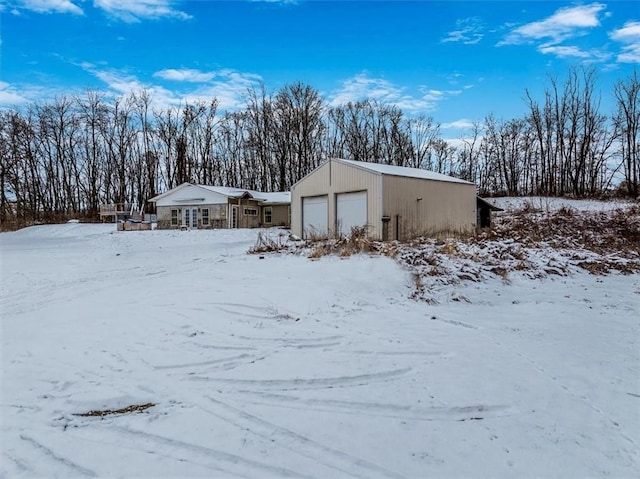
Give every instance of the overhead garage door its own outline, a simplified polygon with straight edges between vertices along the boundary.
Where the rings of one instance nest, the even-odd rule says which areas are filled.
[[[303,226],[303,237],[307,238],[311,236],[326,237],[328,230],[328,195],[323,196],[307,197],[303,198],[303,216],[302,220]]]
[[[353,193],[343,193],[337,195],[337,224],[339,232],[346,235],[350,234],[352,227],[359,227],[367,225],[367,191],[362,191]]]

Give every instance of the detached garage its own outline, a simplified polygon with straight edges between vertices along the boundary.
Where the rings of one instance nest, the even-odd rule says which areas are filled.
[[[425,170],[331,158],[293,186],[291,194],[291,229],[294,234],[304,237],[331,237],[348,235],[353,227],[367,226],[370,238],[385,240],[404,240],[424,235],[474,232],[476,225],[476,189],[473,183]]]

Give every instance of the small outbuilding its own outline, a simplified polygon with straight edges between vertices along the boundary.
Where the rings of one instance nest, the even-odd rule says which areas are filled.
[[[237,188],[184,183],[149,200],[156,205],[158,229],[179,229],[248,228],[278,226],[289,227],[290,221],[290,192],[265,193]]]
[[[405,240],[420,236],[447,233],[472,233],[476,227],[476,185],[460,179],[426,170],[340,159],[330,159],[292,186],[291,197],[291,225],[292,233],[306,238],[348,235],[354,226],[367,226],[369,238],[381,240]]]
[[[477,196],[477,228],[487,228],[491,227],[492,220],[491,219],[491,211],[504,211],[503,209],[496,206],[484,199]]]

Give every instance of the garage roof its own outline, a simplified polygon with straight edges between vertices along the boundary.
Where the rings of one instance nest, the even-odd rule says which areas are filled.
[[[469,184],[473,183],[446,175],[423,169],[373,163],[335,158],[330,161],[334,161],[366,170],[379,174],[424,179],[438,181],[443,181],[455,183]]]

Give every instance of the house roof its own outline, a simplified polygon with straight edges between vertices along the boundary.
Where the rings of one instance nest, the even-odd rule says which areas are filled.
[[[263,199],[263,204],[267,205],[272,204],[291,204],[291,192],[275,192],[267,193],[251,191],[255,199]]]
[[[266,193],[245,189],[230,187],[214,186],[197,184],[193,184],[187,182],[152,198],[148,201],[156,202],[168,195],[174,193],[187,186],[193,186],[207,190],[230,198],[252,198],[263,202],[263,204],[287,204],[291,202],[291,197],[290,192],[280,192]]]
[[[231,187],[213,186],[197,184],[194,185],[225,196],[233,198],[240,198],[248,196],[253,198],[255,192],[249,190]]]
[[[448,182],[467,184],[472,185],[473,183],[446,175],[423,169],[373,163],[335,158],[330,160],[336,162],[384,175],[397,176]]]

